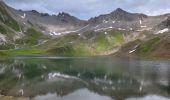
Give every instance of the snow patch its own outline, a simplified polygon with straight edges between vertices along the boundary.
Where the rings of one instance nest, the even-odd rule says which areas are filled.
[[[106,30],[114,28],[115,27],[110,26],[110,27],[97,29],[94,31],[97,32],[102,30]]]
[[[162,33],[160,34],[170,31],[168,30],[170,29],[166,28],[162,30],[161,30],[156,33],[157,34]]]
[[[60,32],[56,33],[58,32],[54,32],[51,30],[52,31],[48,34],[53,35],[57,35],[55,36],[65,34],[74,33],[80,31],[85,28],[89,26],[89,24],[77,30],[73,31],[68,31]]]
[[[136,49],[129,51],[129,53],[132,53],[136,51]]]
[[[140,45],[135,45],[137,46],[134,46],[133,50],[130,50],[129,53],[132,53],[136,51],[136,48]]]
[[[109,33],[105,32],[103,33],[106,35]]]
[[[23,19],[25,19],[26,15],[25,12],[23,16],[20,17]]]
[[[112,27],[107,27],[110,29],[115,27],[110,26]]]
[[[141,26],[141,28],[146,28],[148,26]]]
[[[61,34],[66,34],[76,32],[78,31],[64,31],[66,32],[61,32]]]
[[[108,23],[108,21],[104,20],[103,19],[103,23]]]
[[[140,26],[142,24],[142,20],[139,20]]]
[[[95,29],[99,27],[99,25],[98,25],[94,27]]]
[[[137,32],[141,32],[145,30],[146,29],[142,29],[140,30],[136,30]]]
[[[119,28],[117,29],[120,30],[125,30],[127,29]]]
[[[55,36],[61,35],[61,33],[53,32],[48,33],[51,35],[57,35]]]

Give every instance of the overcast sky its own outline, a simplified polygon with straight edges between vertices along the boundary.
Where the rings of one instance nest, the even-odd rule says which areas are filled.
[[[150,15],[157,15],[166,13],[170,13],[170,0],[4,0],[7,4],[17,9],[28,10],[38,10],[36,11],[52,14],[57,14],[60,12],[66,12],[81,19],[88,19],[91,17],[97,16],[101,14],[104,14],[109,13],[116,9],[117,8],[121,8],[128,11],[133,12],[144,13]]]

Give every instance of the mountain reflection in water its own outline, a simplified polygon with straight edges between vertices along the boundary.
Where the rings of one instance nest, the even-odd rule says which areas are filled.
[[[95,100],[93,99],[100,100],[120,100],[125,99],[129,100],[133,100],[143,98],[147,100],[147,98],[154,97],[158,99],[161,98],[164,100],[168,100],[170,96],[170,61],[162,60],[152,60],[138,59],[124,58],[102,57],[18,57],[4,60],[0,60],[0,86],[1,94],[5,95],[20,96],[29,97],[35,100],[68,100]]]

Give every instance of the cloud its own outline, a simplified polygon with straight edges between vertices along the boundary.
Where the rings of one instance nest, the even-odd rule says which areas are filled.
[[[119,8],[119,7],[131,12],[138,12],[145,13],[151,15],[156,15],[170,12],[170,0],[5,0],[6,3],[11,6],[17,9],[28,10],[36,10],[40,12],[44,12],[52,14],[57,14],[60,12],[66,12],[71,14],[79,18],[83,19],[87,19],[98,15],[107,13],[111,12],[117,8]]]

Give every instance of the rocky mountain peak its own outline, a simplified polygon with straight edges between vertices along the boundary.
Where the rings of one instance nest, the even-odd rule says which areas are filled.
[[[70,23],[70,22],[75,24],[76,23],[80,21],[79,19],[75,17],[70,15],[70,14],[64,12],[60,12],[62,13],[59,13],[56,17],[57,20],[65,23]]]
[[[111,13],[129,13],[127,12],[121,8],[117,8],[116,10]]]
[[[113,19],[126,21],[130,21],[142,19],[148,17],[146,15],[142,14],[134,13],[130,13],[120,8],[117,8],[116,10],[111,13],[110,14],[110,15]]]
[[[63,12],[62,12],[57,15],[58,17],[71,16],[70,14]]]
[[[35,10],[31,10],[32,13],[39,14],[39,12]]]
[[[77,18],[73,16],[70,15],[70,14],[63,12],[62,12],[58,14],[57,17],[58,19],[71,20],[77,20]]]

